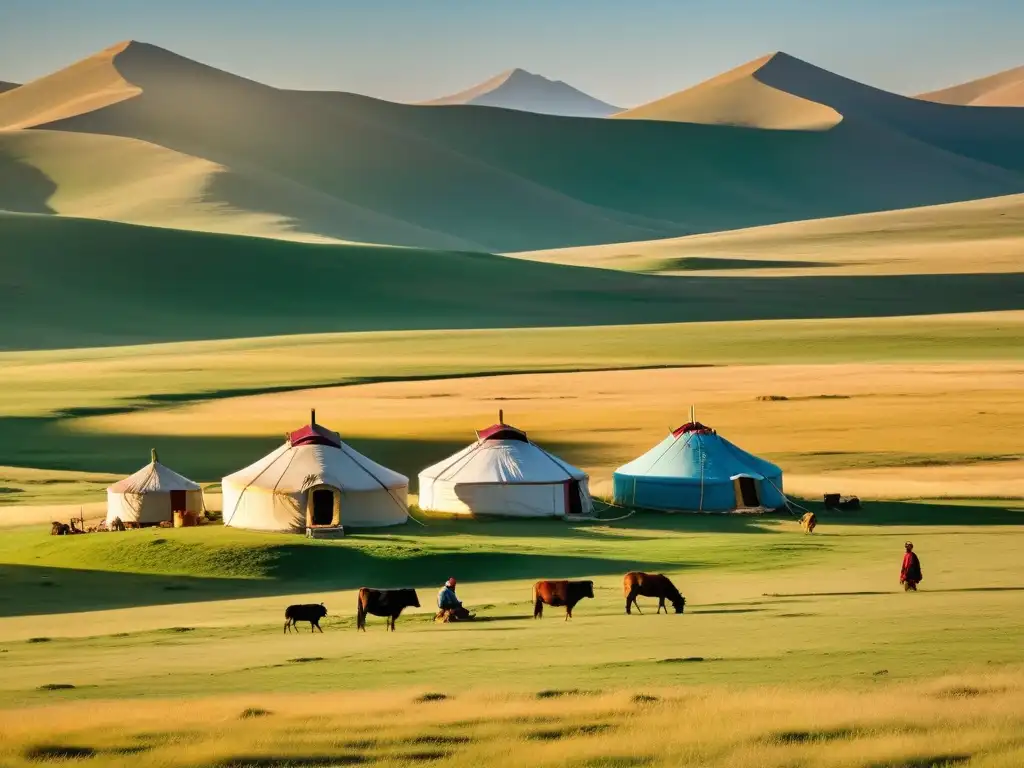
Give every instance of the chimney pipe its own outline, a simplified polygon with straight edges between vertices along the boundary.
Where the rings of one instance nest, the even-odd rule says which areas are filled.
[[[152,463],[156,463],[158,461],[158,457],[157,452],[155,448],[151,448],[151,461]]]
[[[311,411],[310,421],[310,425],[312,426],[316,424],[316,413],[315,408],[312,408]]]
[[[503,409],[499,409],[499,424],[504,425],[503,414]]]

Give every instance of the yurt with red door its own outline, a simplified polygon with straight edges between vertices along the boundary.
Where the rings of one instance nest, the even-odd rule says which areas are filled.
[[[135,524],[140,526],[153,525],[173,520],[175,512],[201,513],[204,508],[201,486],[159,462],[155,448],[151,454],[151,462],[133,474],[110,486],[107,490],[107,508],[106,523],[110,526],[117,518],[127,524]]]
[[[425,511],[462,515],[490,515],[516,517],[560,517],[590,515],[593,511],[586,473],[550,453],[529,439],[525,432],[505,423],[499,412],[499,422],[477,433],[477,440],[454,455],[422,471],[419,475],[419,507]]]

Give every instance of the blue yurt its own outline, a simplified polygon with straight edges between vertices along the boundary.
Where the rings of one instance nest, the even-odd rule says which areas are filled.
[[[663,441],[641,456],[617,469],[614,474],[614,501],[618,504],[654,509],[705,512],[761,511],[779,508],[785,504],[781,469],[772,463],[744,451],[705,425],[692,420],[670,433]]]

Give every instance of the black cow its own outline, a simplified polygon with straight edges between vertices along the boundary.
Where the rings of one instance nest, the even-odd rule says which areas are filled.
[[[536,582],[533,589],[534,611],[534,618],[542,617],[544,603],[555,607],[565,606],[566,610],[565,620],[571,619],[574,606],[582,599],[594,597],[592,581],[578,581],[557,580],[553,581],[540,581]]]
[[[366,631],[366,614],[388,618],[387,626],[389,631],[395,631],[395,621],[406,607],[421,607],[416,591],[409,588],[383,590],[361,587],[358,594],[357,611],[357,630]]]
[[[311,633],[318,629],[322,634],[322,629],[319,624],[320,619],[327,615],[327,610],[322,602],[321,604],[299,604],[288,606],[285,613],[284,633],[289,632],[292,627],[294,627],[297,621],[309,622],[311,626]]]

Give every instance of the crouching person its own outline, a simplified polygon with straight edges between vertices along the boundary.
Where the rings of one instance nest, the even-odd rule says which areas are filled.
[[[437,602],[438,610],[434,620],[444,623],[469,620],[473,618],[472,614],[466,609],[456,595],[456,578],[450,577],[438,594]]]

